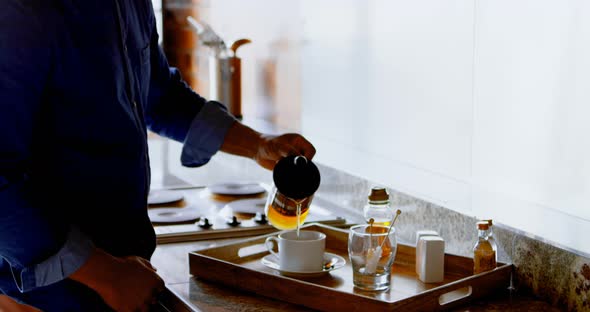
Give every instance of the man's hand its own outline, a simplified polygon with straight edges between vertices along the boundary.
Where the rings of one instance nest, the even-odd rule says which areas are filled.
[[[150,306],[156,302],[156,297],[160,292],[164,290],[164,284],[161,278],[157,274],[155,269],[151,266],[150,262],[140,257],[134,256],[130,256],[122,258],[114,257],[97,248],[89,259],[80,269],[69,277],[88,286],[97,292],[110,307],[117,311],[148,311]]]
[[[23,304],[21,304],[17,302],[10,297],[4,295],[0,295],[0,311],[19,312],[40,312],[42,311],[29,305]]]
[[[248,157],[254,160],[263,167],[270,170],[273,169],[277,161],[284,157],[294,155],[302,155],[311,160],[316,152],[312,144],[299,134],[290,133],[277,136],[269,135],[264,135],[244,125],[239,122],[235,122],[228,131],[221,147],[221,151],[236,155]]]
[[[316,151],[312,144],[306,140],[303,136],[294,133],[284,134],[285,135],[276,136],[262,135],[257,151],[253,159],[263,167],[272,170],[277,161],[284,157],[294,155],[302,155],[311,160],[315,154]]]

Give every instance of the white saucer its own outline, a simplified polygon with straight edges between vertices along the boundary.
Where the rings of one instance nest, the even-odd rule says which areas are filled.
[[[325,268],[320,271],[312,271],[298,272],[281,270],[279,266],[278,260],[276,256],[272,254],[268,254],[261,259],[262,264],[268,267],[278,271],[281,275],[293,277],[316,277],[324,275],[334,270],[338,269],[342,267],[346,264],[346,260],[342,257],[338,255],[326,252],[324,254],[324,263],[328,263],[331,259],[335,259],[335,263],[329,268]]]
[[[236,200],[231,202],[226,205],[227,208],[231,209],[233,213],[240,213],[255,214],[259,212],[264,213],[266,202],[266,198],[253,198],[255,199],[250,199]]]
[[[259,183],[253,182],[232,182],[230,183],[223,183],[211,185],[207,187],[211,193],[221,195],[252,195],[262,193],[266,191]]]
[[[184,197],[181,191],[165,190],[153,190],[149,192],[148,199],[148,204],[151,205],[163,204],[176,202],[182,200]]]
[[[202,213],[199,209],[192,207],[177,208],[175,207],[170,207],[168,208],[154,208],[148,209],[148,215],[152,223],[172,223],[185,222],[199,219]]]

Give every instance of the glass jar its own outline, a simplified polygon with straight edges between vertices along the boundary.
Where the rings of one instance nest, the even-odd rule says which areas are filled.
[[[478,234],[478,240],[473,249],[474,255],[474,274],[478,274],[483,272],[492,270],[496,268],[496,251],[488,239],[489,231],[489,225],[487,221],[477,222]]]
[[[274,185],[267,199],[265,207],[265,213],[271,225],[281,230],[298,229],[307,217],[313,196],[320,183],[320,174],[317,166],[303,156],[289,156],[281,159],[275,166],[273,170],[273,177]]]
[[[269,221],[275,228],[283,230],[294,229],[302,225],[308,215],[313,195],[297,200],[289,197],[281,193],[274,185],[267,199],[266,210],[265,212]]]
[[[371,219],[373,219],[375,225],[383,225],[387,226],[392,222],[393,212],[390,203],[390,197],[387,191],[384,187],[376,186],[371,189],[371,191],[368,196],[368,201],[363,210],[364,217],[367,222]]]

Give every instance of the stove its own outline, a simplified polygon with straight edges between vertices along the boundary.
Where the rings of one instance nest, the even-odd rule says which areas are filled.
[[[192,224],[172,225],[166,226],[155,226],[156,237],[158,244],[162,244],[191,241],[250,236],[255,236],[275,232],[280,230],[267,223],[262,224],[255,221],[261,216],[257,216],[246,220],[240,220],[235,217],[229,220],[219,220],[212,222],[206,218],[198,221]],[[315,218],[310,214],[304,223],[312,223],[316,222],[338,227],[346,226],[346,219],[341,217],[327,218]]]
[[[218,200],[209,200],[210,209],[195,221],[178,224],[154,224],[156,235],[157,243],[162,244],[191,241],[254,236],[280,231],[280,230],[270,225],[264,214],[260,212],[253,213],[253,211],[248,213],[236,212],[229,208],[232,202],[221,202]],[[322,200],[314,199],[304,224],[311,223],[320,223],[337,227],[348,227],[346,218],[343,214],[339,215],[335,213],[335,209],[326,203],[320,204]],[[187,206],[194,205],[195,200],[189,200]],[[205,196],[201,195],[200,199],[201,205]]]

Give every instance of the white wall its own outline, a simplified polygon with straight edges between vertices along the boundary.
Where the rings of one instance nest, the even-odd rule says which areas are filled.
[[[590,254],[590,245],[580,238],[590,236],[590,40],[590,4],[583,0],[413,0],[301,0],[301,14],[304,18],[302,63],[302,130],[318,147],[318,161],[470,215],[492,218],[565,247]]]

